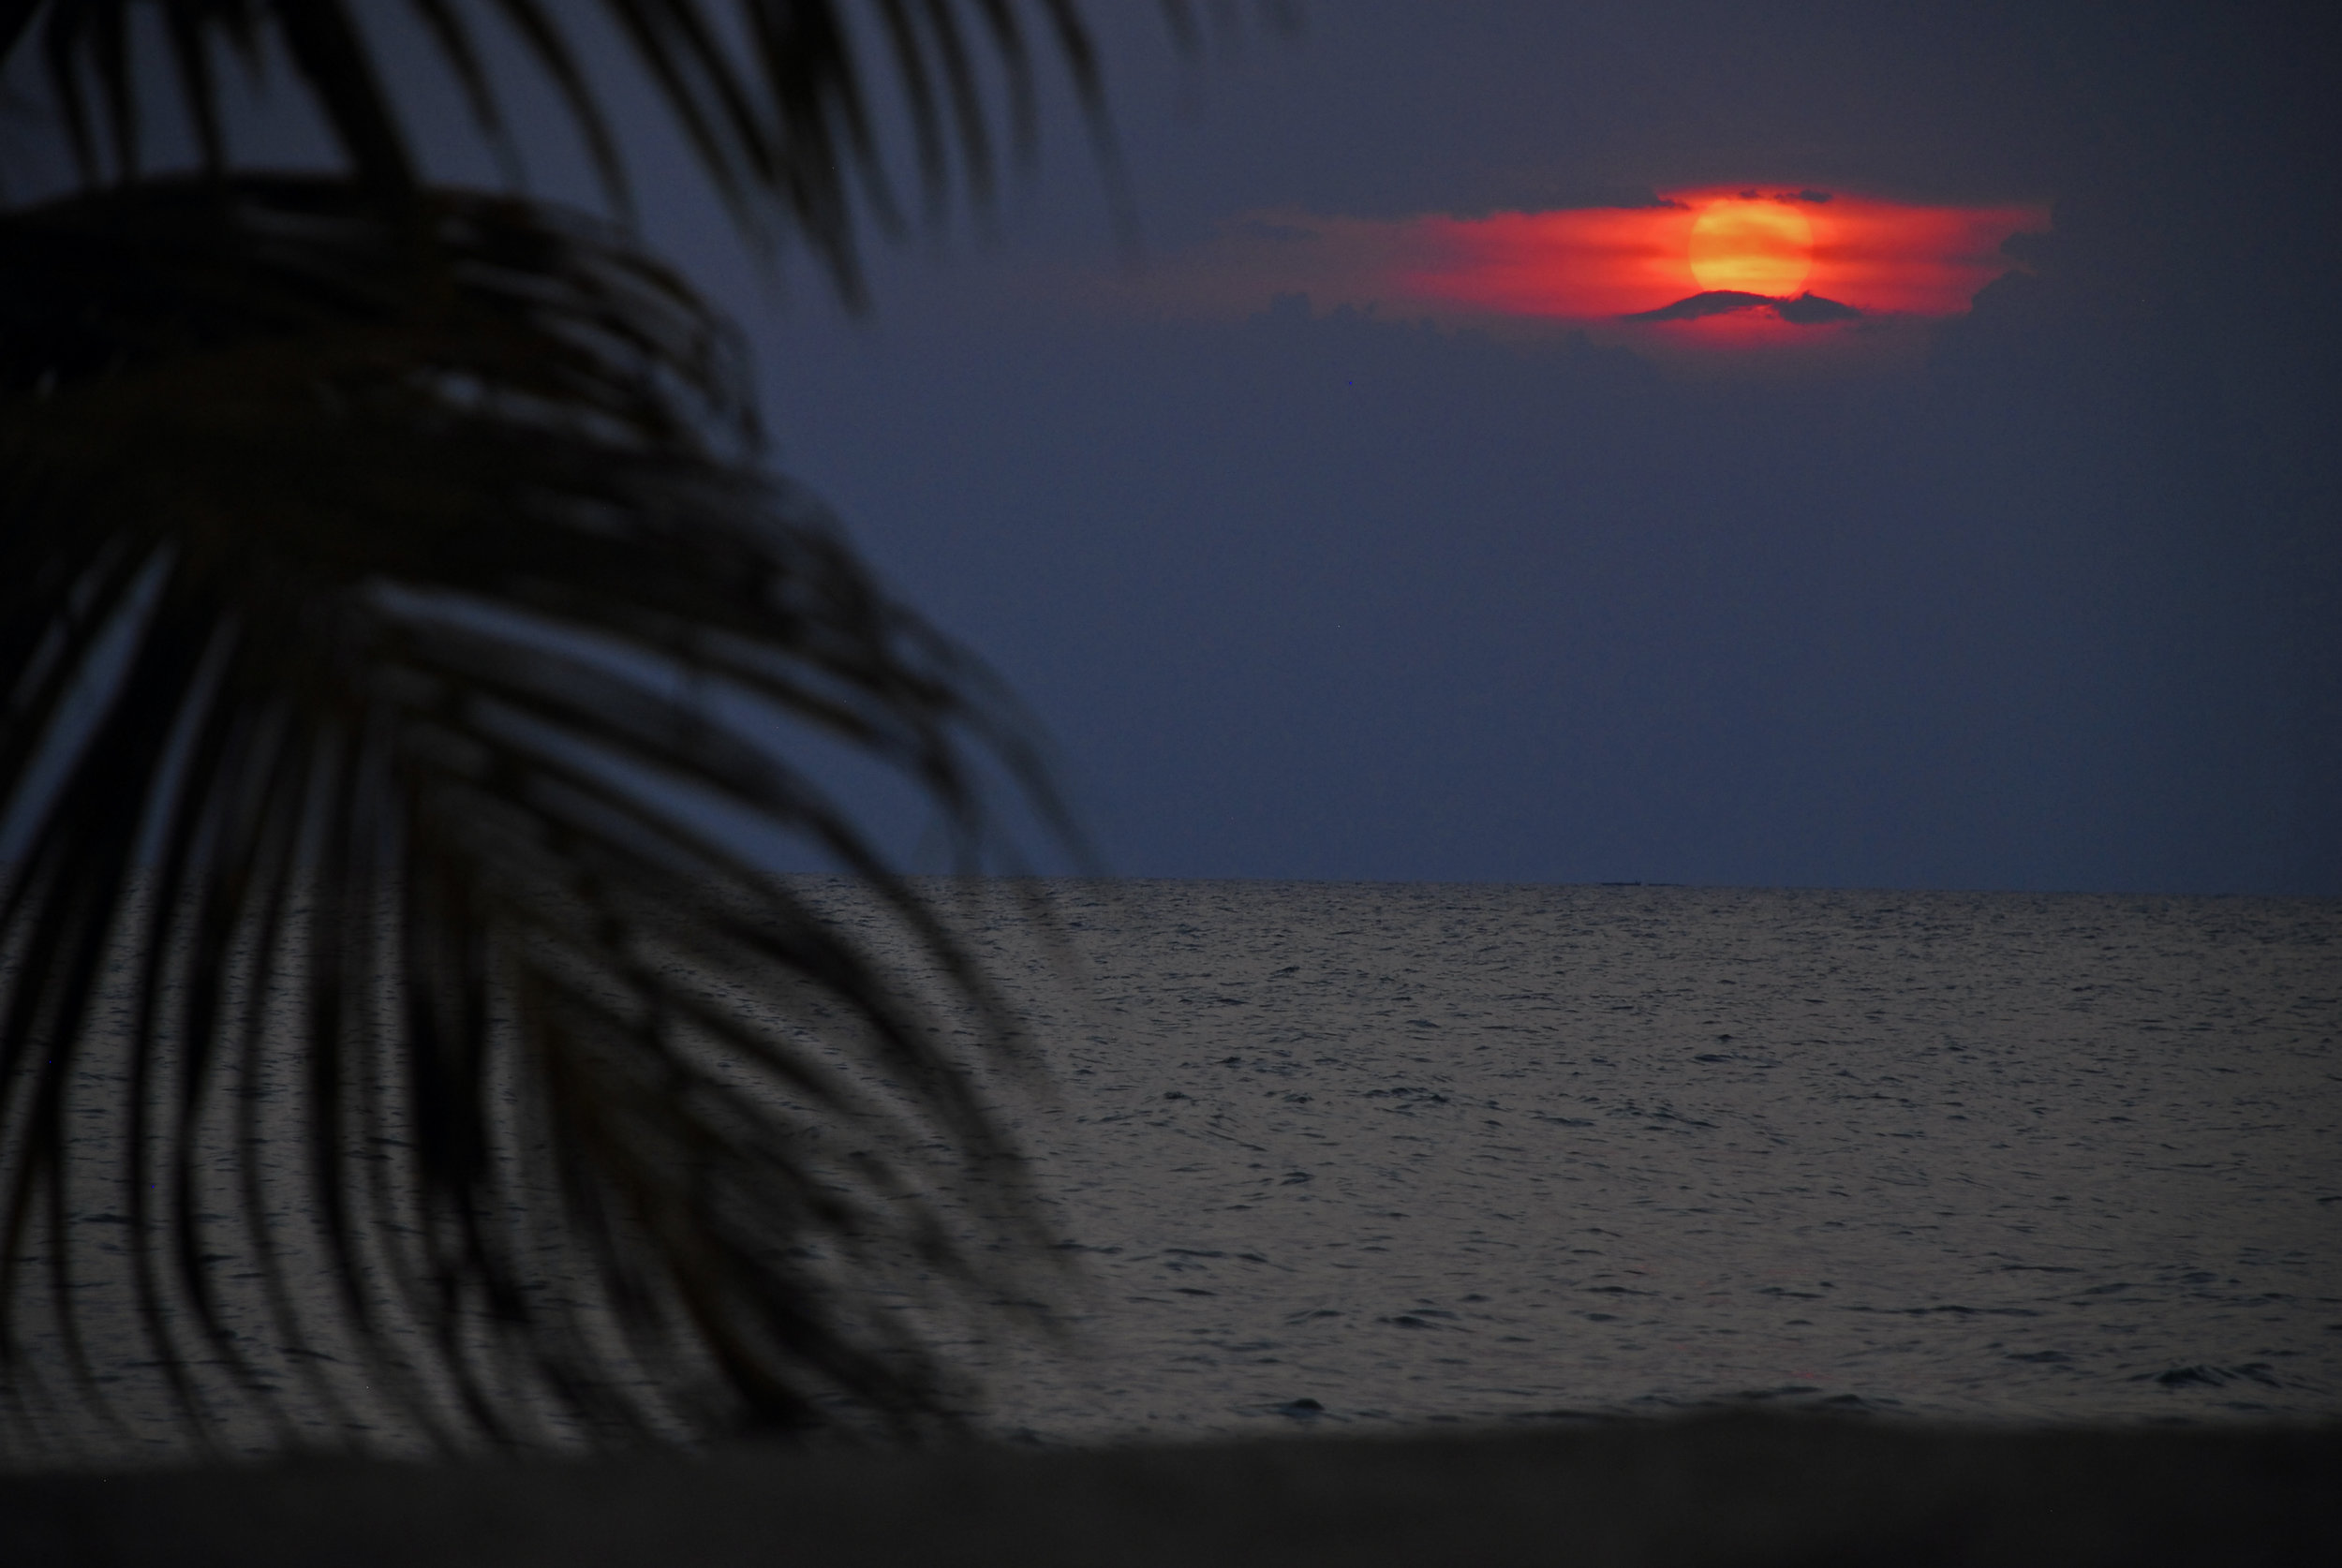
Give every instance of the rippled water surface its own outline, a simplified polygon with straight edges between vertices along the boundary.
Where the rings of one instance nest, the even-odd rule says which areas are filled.
[[[2342,1414],[2342,907],[2332,901],[1674,889],[1150,881],[1061,885],[1056,898],[1092,999],[1033,987],[1062,1104],[1023,1121],[1062,1235],[1094,1282],[1085,1360],[1003,1354],[998,1391],[1005,1423],[1055,1438],[1647,1408],[1754,1395],[1968,1417],[2060,1420]],[[985,938],[1016,969],[1017,933],[1003,924]]]
[[[997,1429],[1056,1441],[1659,1410],[1743,1397],[2004,1421],[2342,1416],[2342,901],[1641,888],[1129,881],[1047,883],[1056,945],[1002,888],[970,896],[959,920],[1032,1023],[1056,1101],[1008,1100],[1071,1275],[1045,1285],[1076,1335],[1068,1346],[986,1329],[949,1352],[988,1377]],[[170,1422],[155,1366],[133,1359],[125,1281],[83,1279],[82,1320],[135,1442],[159,1443]],[[305,1372],[254,1306],[235,1320],[243,1345],[289,1388]],[[295,1422],[309,1442],[358,1428],[323,1412]],[[809,884],[856,924],[850,894]],[[259,1278],[224,1250],[224,1279]]]

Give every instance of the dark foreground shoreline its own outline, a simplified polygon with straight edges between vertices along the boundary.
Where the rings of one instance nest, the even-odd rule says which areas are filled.
[[[174,1568],[330,1564],[337,1568],[674,1568],[1014,1565],[1017,1568],[1378,1568],[1384,1566],[1817,1564],[2342,1564],[2342,1423],[2274,1427],[2028,1428],[1943,1426],[1872,1418],[1735,1412],[1667,1420],[1394,1438],[1335,1437],[1056,1451],[982,1447],[922,1453],[735,1449],[703,1457],[659,1455],[568,1463],[437,1465],[319,1461],[243,1469],[0,1478],[0,1560],[14,1568],[170,1563]]]

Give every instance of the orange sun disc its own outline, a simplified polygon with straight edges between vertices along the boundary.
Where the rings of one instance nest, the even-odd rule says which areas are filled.
[[[1703,210],[1693,224],[1687,257],[1691,272],[1704,290],[1730,290],[1777,297],[1793,295],[1802,288],[1812,269],[1813,226],[1804,214],[1783,202],[1760,200],[1718,200]]]

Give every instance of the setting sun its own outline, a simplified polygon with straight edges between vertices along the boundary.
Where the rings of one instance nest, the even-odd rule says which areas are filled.
[[[1940,318],[1964,312],[1976,292],[2012,266],[1999,247],[2011,232],[2047,229],[2049,214],[2039,205],[1980,207],[1932,206],[1783,185],[1666,191],[1644,205],[1491,214],[1468,219],[1431,214],[1395,224],[1324,218],[1288,219],[1288,225],[1356,268],[1354,279],[1297,279],[1282,286],[1371,298],[1386,291],[1497,315],[1596,323],[1614,321],[1715,343],[1806,335],[1811,329],[1867,317]],[[1288,241],[1275,254],[1281,263],[1298,259],[1301,247]]]
[[[1728,200],[1714,202],[1701,211],[1691,228],[1687,258],[1690,270],[1702,289],[1737,291],[1776,297],[1791,296],[1803,288],[1813,267],[1814,229],[1808,217],[1795,207],[1776,200]]]
[[[1928,347],[1927,324],[1967,312],[1977,293],[2021,263],[2002,248],[2012,233],[2046,231],[2052,215],[2044,203],[1965,206],[1926,204],[1786,183],[1630,191],[1614,203],[1372,218],[1265,208],[1232,217],[1213,242],[1156,271],[1141,293],[1182,309],[1238,315],[1282,298],[1309,310],[1383,308],[1387,317],[1534,334],[1560,324],[1599,347],[1623,347],[1675,364],[1749,365],[1756,354],[1796,353],[1803,365],[1909,363]]]

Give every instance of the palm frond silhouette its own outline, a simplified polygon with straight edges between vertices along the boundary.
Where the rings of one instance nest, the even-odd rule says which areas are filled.
[[[805,771],[741,728],[743,711],[884,764],[926,794],[971,854],[995,841],[994,777],[1070,836],[1015,707],[974,660],[884,594],[816,503],[760,468],[741,350],[728,326],[620,229],[526,201],[424,185],[360,28],[339,0],[176,0],[154,7],[200,147],[197,168],[141,177],[142,82],[131,0],[25,0],[0,7],[6,58],[37,46],[84,183],[75,195],[0,214],[0,792],[17,855],[0,875],[0,1410],[37,1442],[61,1411],[108,1410],[108,1355],[158,1366],[181,1429],[206,1442],[256,1411],[284,1444],[316,1440],[290,1411],[335,1409],[342,1432],[395,1419],[440,1444],[582,1444],[840,1425],[908,1431],[955,1420],[961,1393],[928,1345],[920,1303],[999,1283],[966,1214],[1021,1242],[1036,1235],[1015,1160],[905,971],[921,972],[996,1047],[1015,1025],[930,905]],[[742,221],[805,240],[852,297],[857,214],[894,222],[848,15],[831,0],[606,0],[603,9]],[[1037,37],[1096,106],[1089,37],[1068,0],[871,0],[866,9],[931,191],[991,180],[997,125],[1029,141]],[[473,28],[490,15],[555,81],[615,198],[624,168],[565,19],[537,0],[411,0],[489,135],[502,124]],[[346,154],[342,175],[269,176],[231,168],[220,126],[219,58],[287,57]],[[862,888],[864,924],[849,923],[704,825],[711,809],[817,845]],[[126,1313],[95,1352],[89,1280],[126,1268]]]

